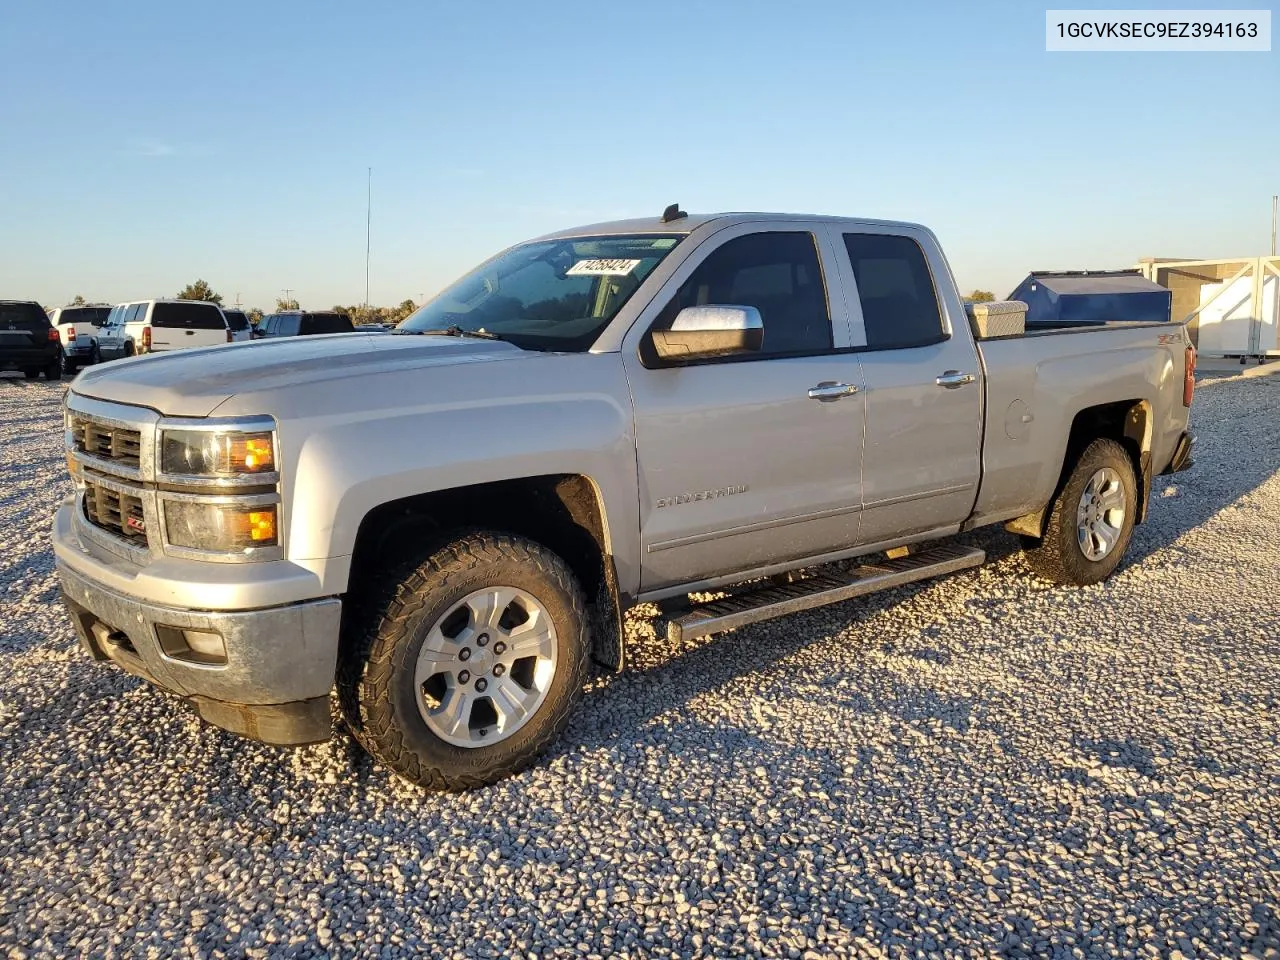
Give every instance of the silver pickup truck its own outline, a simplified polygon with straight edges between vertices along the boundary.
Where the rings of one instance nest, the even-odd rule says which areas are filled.
[[[484,263],[404,321],[392,335],[289,338],[127,360],[82,371],[66,396],[66,447],[76,492],[57,511],[52,534],[65,601],[85,651],[190,701],[207,722],[273,744],[300,744],[329,738],[333,691],[358,742],[394,771],[428,788],[461,789],[490,782],[529,764],[561,731],[593,661],[618,670],[626,657],[622,615],[637,602],[666,602],[673,637],[702,635],[981,564],[983,551],[945,538],[996,522],[1021,536],[1031,570],[1059,584],[1093,584],[1114,572],[1148,507],[1153,476],[1187,466],[1195,354],[1182,325],[1150,324],[1027,330],[1019,303],[966,310],[935,236],[912,223],[771,214],[689,215],[670,207],[662,217],[584,226],[516,245]],[[703,604],[688,599],[705,590],[729,594]]]

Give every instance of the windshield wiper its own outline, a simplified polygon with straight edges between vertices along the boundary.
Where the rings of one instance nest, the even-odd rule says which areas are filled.
[[[398,329],[395,333],[402,334],[425,335],[437,335],[457,337],[470,337],[491,340],[503,340],[502,335],[483,330],[467,330],[456,325],[452,325],[446,328],[421,330],[415,329]]]

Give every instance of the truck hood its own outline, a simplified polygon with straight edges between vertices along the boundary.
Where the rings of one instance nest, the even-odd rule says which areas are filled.
[[[513,359],[527,354],[506,342],[438,336],[345,333],[341,334],[285,338],[155,354],[91,366],[79,374],[71,386],[75,393],[98,399],[147,407],[169,416],[206,417],[235,394],[273,390],[298,385],[365,377],[434,366]]]

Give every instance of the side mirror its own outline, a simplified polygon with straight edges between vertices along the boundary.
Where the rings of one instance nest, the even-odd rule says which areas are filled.
[[[658,330],[651,333],[654,350],[660,359],[668,361],[682,361],[739,354],[760,350],[763,344],[764,326],[758,309],[751,306],[723,305],[690,306],[682,309],[673,322],[670,330]]]

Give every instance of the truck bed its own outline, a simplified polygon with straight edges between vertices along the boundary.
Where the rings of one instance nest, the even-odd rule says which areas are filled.
[[[1142,428],[1154,473],[1168,464],[1183,428],[1176,416],[1184,411],[1181,398],[1186,348],[1191,344],[1183,324],[1114,322],[1100,325],[1041,325],[1020,335],[978,340],[978,348],[984,372],[984,401],[983,476],[975,507],[974,523],[993,522],[1032,513],[1051,500],[1062,468],[1076,409],[1145,400],[1150,422]]]

